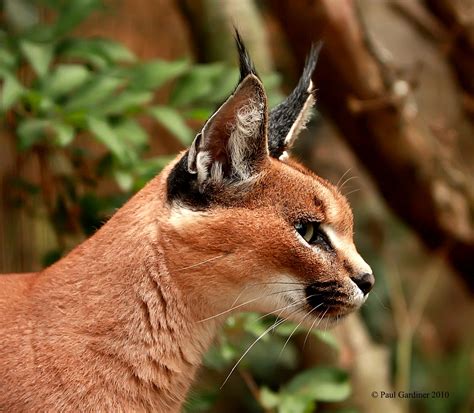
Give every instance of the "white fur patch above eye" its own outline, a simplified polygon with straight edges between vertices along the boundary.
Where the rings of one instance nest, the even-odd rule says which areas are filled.
[[[360,255],[357,251],[353,242],[349,242],[340,237],[332,227],[323,223],[321,227],[325,232],[336,251],[340,252],[349,263],[356,273],[354,275],[366,273],[373,273],[371,268]]]

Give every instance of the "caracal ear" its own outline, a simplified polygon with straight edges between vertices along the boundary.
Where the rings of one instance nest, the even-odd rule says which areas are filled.
[[[217,183],[228,183],[247,180],[260,171],[264,162],[268,155],[267,132],[267,99],[264,89],[241,39],[237,32],[236,39],[240,60],[240,80],[234,92],[210,118],[196,137],[189,150],[187,158],[187,169],[190,174],[195,174],[200,187],[204,188],[208,182]]]
[[[269,151],[271,156],[278,159],[283,159],[288,156],[287,152],[291,147],[301,131],[306,125],[311,115],[311,109],[315,102],[313,82],[311,80],[322,44],[320,41],[316,46],[313,45],[306,61],[302,75],[297,85],[291,94],[281,103],[270,112],[269,121]]]

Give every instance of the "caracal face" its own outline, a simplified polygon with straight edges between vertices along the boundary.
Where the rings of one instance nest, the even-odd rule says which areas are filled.
[[[216,292],[215,299],[217,311],[225,311],[229,308],[250,309],[282,316],[309,325],[325,321],[324,326],[329,326],[360,307],[365,301],[375,281],[371,269],[358,253],[353,242],[353,217],[348,202],[335,186],[293,161],[270,159],[264,170],[239,197],[221,201],[204,210],[194,210],[180,204],[173,213],[175,229],[177,234],[198,249],[211,248],[217,258],[208,264],[216,266]],[[212,238],[206,236],[211,231]]]
[[[170,222],[172,228],[170,238],[189,249],[189,255],[195,255],[197,261],[186,268],[205,265],[212,270],[187,278],[187,284],[211,286],[210,308],[217,314],[226,314],[233,309],[245,310],[249,309],[276,314],[301,322],[312,324],[317,320],[325,320],[328,326],[363,305],[374,283],[373,271],[358,253],[353,242],[353,216],[348,202],[338,189],[289,157],[288,151],[309,118],[314,99],[314,91],[311,76],[317,60],[318,49],[313,47],[297,87],[287,99],[268,114],[265,92],[241,39],[237,36],[240,59],[241,78],[235,91],[207,122],[189,149],[174,165],[167,178],[168,198],[171,207]]]

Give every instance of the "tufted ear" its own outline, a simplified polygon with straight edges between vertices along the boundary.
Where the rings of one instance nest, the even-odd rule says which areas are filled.
[[[309,119],[311,114],[311,109],[315,101],[313,85],[311,78],[315,68],[322,43],[320,42],[316,45],[312,46],[310,53],[307,58],[303,72],[296,87],[290,95],[270,112],[269,123],[269,152],[272,157],[278,158],[287,156],[286,151],[291,148],[299,133],[305,126]]]
[[[267,98],[262,84],[258,77],[251,60],[239,35],[236,32],[236,40],[240,61],[240,80],[234,92],[221,106],[206,123],[201,131],[196,137],[188,152],[187,165],[188,172],[197,176],[198,184],[202,187],[207,181],[216,183],[223,182],[245,180],[258,172],[263,162],[268,155],[267,132]]]

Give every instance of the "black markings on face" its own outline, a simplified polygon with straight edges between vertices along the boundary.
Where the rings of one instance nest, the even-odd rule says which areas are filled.
[[[318,309],[322,311],[325,311],[332,307],[344,306],[349,296],[344,292],[338,289],[339,284],[335,281],[318,281],[309,285],[305,288],[305,292],[307,304],[313,309]]]

